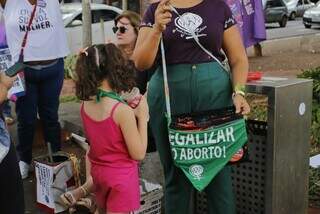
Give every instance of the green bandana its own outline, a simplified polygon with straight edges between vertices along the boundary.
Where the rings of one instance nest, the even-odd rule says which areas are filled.
[[[247,141],[247,134],[244,119],[239,119],[217,126],[208,128],[208,129],[200,131],[185,131],[172,129],[168,125],[169,135],[169,139],[171,147],[172,156],[177,167],[181,168],[196,189],[202,191],[211,181],[220,170],[228,163],[231,158]]]
[[[116,92],[110,91],[104,91],[104,90],[99,88],[96,96],[96,102],[100,102],[102,97],[107,97],[120,101],[118,102],[126,103],[123,98],[120,97]]]

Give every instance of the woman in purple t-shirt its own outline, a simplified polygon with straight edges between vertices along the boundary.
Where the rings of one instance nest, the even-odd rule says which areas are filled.
[[[251,110],[245,98],[244,87],[246,80],[248,68],[248,60],[235,21],[229,8],[223,0],[169,0],[162,0],[157,3],[151,4],[145,13],[134,52],[132,57],[139,70],[145,70],[153,64],[159,51],[160,38],[163,37],[166,55],[168,79],[170,91],[172,114],[187,113],[221,108],[234,105],[237,113],[247,114]],[[165,179],[165,208],[167,214],[184,214],[189,213],[189,205],[190,197],[193,187],[182,171],[174,165],[170,150],[167,126],[165,116],[165,100],[161,65],[150,80],[148,88],[148,101],[150,112],[150,119],[152,131],[155,137],[157,146],[164,169]],[[229,166],[226,166],[219,172],[205,189],[208,197],[208,213],[223,214],[236,213]],[[227,55],[231,69],[232,81],[230,81],[229,74],[224,71],[217,61],[224,61],[225,57],[221,50]],[[215,60],[198,45],[192,37],[196,36],[199,40],[200,44],[216,58]]]

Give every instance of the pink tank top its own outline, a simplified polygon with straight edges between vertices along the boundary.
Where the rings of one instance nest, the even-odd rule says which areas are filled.
[[[110,116],[105,119],[101,121],[97,121],[93,120],[90,116],[85,113],[83,103],[81,109],[81,115],[85,132],[87,137],[90,144],[90,150],[88,156],[91,163],[95,165],[106,166],[110,167],[117,168],[137,167],[137,161],[133,160],[130,156],[126,145],[120,128],[113,119],[113,115],[116,108],[119,106],[120,102],[117,102],[113,107],[111,111]]]

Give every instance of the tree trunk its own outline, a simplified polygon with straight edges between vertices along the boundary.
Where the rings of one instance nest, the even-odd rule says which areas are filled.
[[[90,0],[83,0],[82,3],[82,11],[83,11],[82,15],[83,25],[83,29],[82,44],[83,48],[90,46],[92,43],[92,22],[91,17],[92,17],[91,13]]]
[[[127,10],[128,8],[128,0],[122,0],[122,8],[123,10]]]

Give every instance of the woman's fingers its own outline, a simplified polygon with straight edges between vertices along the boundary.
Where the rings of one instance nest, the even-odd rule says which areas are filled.
[[[243,107],[242,110],[243,108],[242,113],[243,114],[245,115],[250,113],[250,107],[248,103],[246,102],[243,103]]]
[[[156,10],[155,15],[155,24],[159,26],[160,26],[160,31],[164,31],[166,27],[166,26],[171,20],[171,18],[172,16],[170,7],[168,5],[169,0],[164,0],[160,2]]]
[[[236,113],[240,113],[244,115],[249,113],[250,111],[250,107],[246,100],[245,99],[245,98],[240,95],[233,97],[234,104],[236,111]]]

